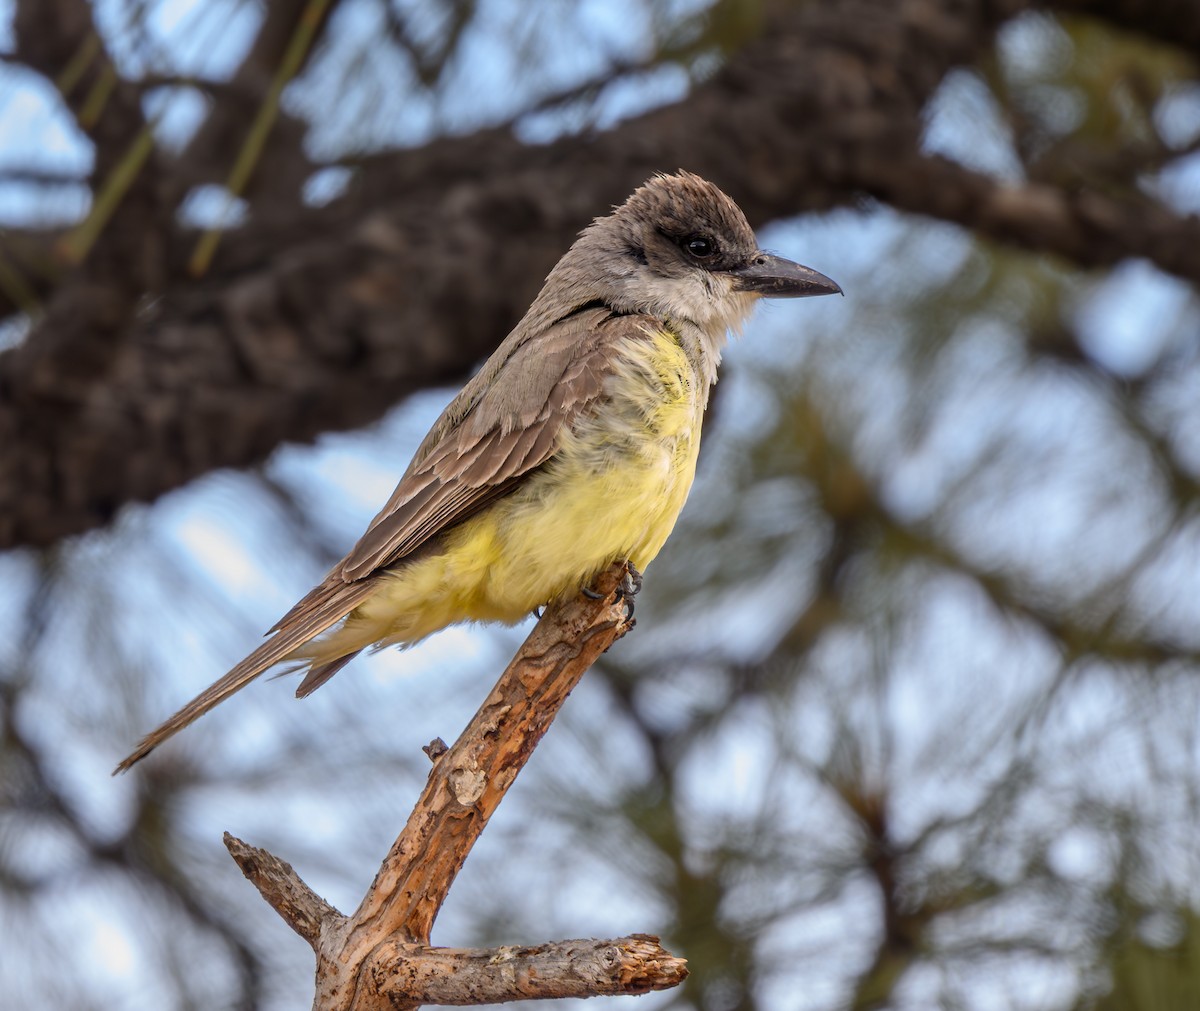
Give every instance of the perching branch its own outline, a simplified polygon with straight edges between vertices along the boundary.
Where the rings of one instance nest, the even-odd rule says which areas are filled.
[[[633,624],[617,589],[626,567],[617,563],[601,574],[594,589],[606,596],[595,601],[583,595],[547,609],[453,748],[433,756],[434,765],[423,793],[356,912],[347,918],[316,895],[288,864],[227,834],[224,841],[237,863],[271,906],[312,946],[317,957],[315,1008],[319,1011],[369,1011],[424,1004],[479,1004],[528,998],[636,994],[677,985],[686,975],[685,962],[665,951],[652,936],[640,935],[605,941],[561,941],[528,948],[440,949],[427,946],[432,925],[453,881],[479,835],[583,672]]]

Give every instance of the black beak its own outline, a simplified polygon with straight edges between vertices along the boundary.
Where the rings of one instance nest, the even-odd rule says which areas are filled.
[[[840,286],[829,278],[813,269],[774,255],[759,251],[751,259],[747,265],[728,271],[735,281],[735,290],[756,293],[765,297],[784,298],[835,294],[843,294]]]

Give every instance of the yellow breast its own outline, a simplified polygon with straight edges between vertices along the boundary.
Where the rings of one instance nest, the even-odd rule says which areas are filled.
[[[559,452],[512,493],[443,535],[444,549],[399,568],[329,641],[330,648],[343,651],[356,643],[399,644],[413,642],[448,624],[464,620],[518,621],[540,604],[577,592],[613,561],[627,558],[643,571],[665,543],[685,502],[694,477],[707,384],[674,335],[662,330],[628,345],[595,410],[579,417],[561,437]]]

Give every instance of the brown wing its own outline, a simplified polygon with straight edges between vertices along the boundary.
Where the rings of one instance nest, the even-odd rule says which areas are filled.
[[[391,498],[350,554],[272,628],[267,641],[148,736],[117,768],[123,772],[167,739],[351,612],[374,592],[372,574],[402,558],[442,530],[474,514],[492,500],[512,490],[522,477],[548,460],[557,449],[560,430],[599,396],[623,342],[646,339],[648,317],[614,316],[606,309],[585,309],[557,322],[535,339],[516,331],[448,407],[420,448]],[[305,695],[333,675],[350,656],[312,670],[299,691]]]
[[[560,321],[540,336],[516,348],[489,380],[481,395],[454,424],[438,423],[388,502],[340,566],[341,577],[351,583],[399,561],[441,531],[460,522],[513,489],[529,473],[546,462],[557,451],[561,430],[600,395],[623,342],[644,339],[648,321],[644,316],[612,316],[607,309],[587,309]]]

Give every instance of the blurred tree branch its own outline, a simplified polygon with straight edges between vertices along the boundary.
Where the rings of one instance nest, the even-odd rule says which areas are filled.
[[[24,344],[0,356],[0,440],[15,448],[0,464],[0,546],[42,545],[106,522],[125,502],[149,500],[213,468],[258,463],[279,444],[368,423],[408,392],[459,377],[494,346],[575,230],[654,171],[686,165],[733,191],[755,223],[847,202],[866,192],[906,209],[962,223],[993,236],[1097,266],[1140,255],[1181,276],[1200,279],[1200,225],[1146,199],[1130,205],[1093,192],[1071,194],[1040,185],[1008,186],[920,151],[923,106],[948,69],[979,57],[1002,21],[1032,6],[1021,2],[960,4],[937,0],[901,5],[877,0],[773,6],[763,32],[685,99],[588,138],[567,137],[542,147],[523,144],[508,130],[488,130],[366,160],[349,192],[327,208],[302,208],[295,201],[296,182],[260,165],[256,177],[272,179],[247,222],[200,281],[187,277],[186,259],[195,241],[152,196],[171,191],[171,172],[154,153],[102,236],[126,236],[137,251],[92,251],[82,273],[61,268],[54,288],[41,281],[54,259],[59,234],[9,236],[24,286],[0,285],[0,312],[15,310],[18,292],[36,292],[44,307]],[[304,5],[278,3],[230,88],[261,95],[270,84],[263,76]],[[255,105],[219,101],[201,130],[206,153],[228,165]],[[59,73],[90,32],[79,0],[59,0],[58,48],[29,57],[46,74]],[[114,91],[130,99],[104,115],[117,123],[96,168],[127,156],[130,132],[145,128],[132,86]],[[42,5],[26,3],[19,11],[25,39],[47,14]],[[95,263],[123,276],[116,288],[91,275]],[[1123,16],[1124,6],[1096,2],[1098,16]],[[295,136],[281,156],[304,166]]]
[[[265,4],[265,19],[246,55],[228,81],[202,85],[217,97],[204,121],[172,165],[172,172],[185,186],[225,182],[234,164],[230,153],[242,151],[253,124],[267,102],[276,78],[299,32],[303,31],[320,40],[330,18],[339,6],[338,0],[314,5],[306,0],[272,0]],[[272,127],[240,193],[266,213],[282,216],[302,209],[301,192],[303,183],[314,167],[304,147],[305,123],[274,107]],[[317,47],[306,44],[292,73],[300,72],[311,60]]]
[[[1129,257],[1144,257],[1165,271],[1191,281],[1200,281],[1200,217],[1182,216],[1150,198],[1120,199],[1089,189],[1078,193],[1039,183],[1019,185],[1003,183],[939,157],[913,152],[905,165],[878,175],[883,166],[872,162],[863,179],[863,189],[898,208],[956,222],[997,240],[1061,256],[1081,267],[1111,266]]]
[[[182,871],[177,853],[161,845],[169,818],[161,804],[163,780],[172,778],[169,770],[152,773],[139,792],[137,808],[125,832],[114,837],[90,818],[36,732],[36,723],[23,714],[21,702],[30,674],[27,665],[44,633],[46,618],[64,572],[55,551],[43,557],[37,585],[27,600],[21,647],[22,666],[0,669],[0,767],[5,771],[0,792],[0,812],[20,817],[25,824],[68,835],[93,871],[124,874],[136,880],[145,893],[166,897],[205,937],[214,939],[227,952],[237,974],[236,985],[246,1006],[255,1006],[262,997],[263,963],[257,951],[246,940],[227,910],[218,906],[201,883]],[[29,896],[46,887],[46,882],[5,864],[0,873],[0,881],[8,895]]]

